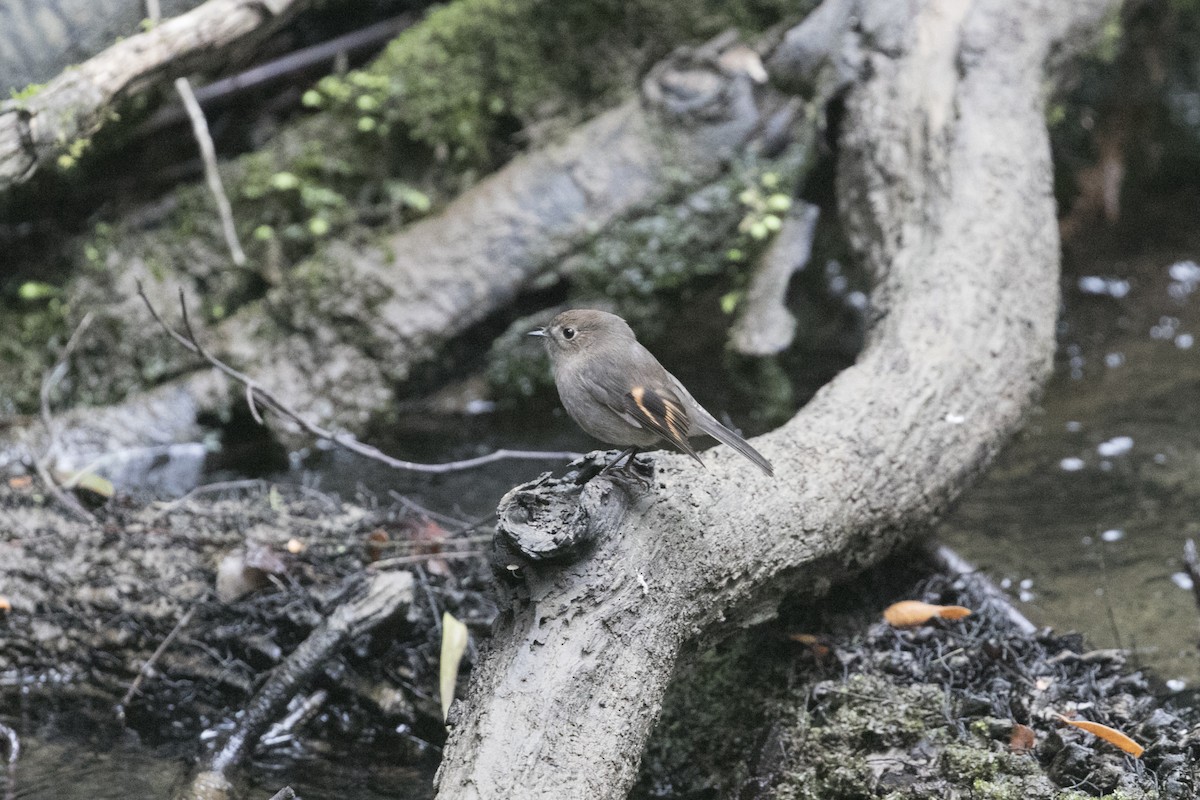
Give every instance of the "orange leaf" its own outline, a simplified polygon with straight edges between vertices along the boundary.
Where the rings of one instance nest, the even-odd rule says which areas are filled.
[[[918,601],[900,601],[889,606],[883,613],[885,620],[894,627],[911,627],[923,624],[934,618],[952,619],[959,619],[968,616],[973,613],[970,609],[960,606],[944,606],[931,604]]]
[[[1084,730],[1104,740],[1137,758],[1143,754],[1144,748],[1127,735],[1111,727],[1098,723],[1080,720],[1072,720],[1061,714],[1055,715],[1064,723]]]
[[[11,611],[12,607],[10,602],[6,596],[0,595],[0,612],[6,613]]]
[[[21,475],[12,477],[7,481],[10,488],[16,491],[26,491],[30,489],[32,485],[32,477],[28,475]]]
[[[813,654],[818,657],[823,657],[828,655],[830,651],[829,646],[817,635],[805,633],[793,633],[788,635],[789,639],[804,645],[808,647]]]

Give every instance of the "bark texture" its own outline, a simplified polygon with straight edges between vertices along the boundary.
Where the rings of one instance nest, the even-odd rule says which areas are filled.
[[[208,0],[203,6],[118,42],[74,69],[68,69],[29,97],[0,101],[0,192],[30,179],[40,166],[72,150],[72,145],[94,135],[110,117],[117,102],[203,66],[219,51],[225,59],[230,54],[222,48],[271,29],[271,23],[305,5],[304,0]]]
[[[706,472],[681,457],[662,456],[652,489],[597,478],[576,494],[554,490],[550,482],[516,488],[501,504],[501,529],[530,549],[542,549],[545,538],[591,539],[582,558],[565,565],[524,564],[498,625],[491,651],[474,672],[468,700],[451,712],[452,731],[438,779],[439,798],[623,797],[635,779],[640,754],[677,661],[701,635],[771,613],[785,586],[820,591],[835,578],[875,560],[942,510],[1018,426],[1050,369],[1058,295],[1058,242],[1043,105],[1044,64],[1067,36],[1097,22],[1114,4],[1108,0],[1063,4],[1047,0],[830,0],[786,38],[772,64],[779,74],[796,80],[828,64],[848,85],[838,182],[842,216],[852,242],[875,278],[873,324],[864,353],[787,425],[753,442],[777,467],[774,482],[722,447],[710,453]]]

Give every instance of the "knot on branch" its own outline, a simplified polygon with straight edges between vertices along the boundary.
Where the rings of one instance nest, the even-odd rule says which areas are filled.
[[[736,35],[725,34],[698,48],[681,47],[653,67],[643,81],[642,89],[645,102],[677,121],[692,121],[703,124],[757,116],[752,84],[758,79],[758,73],[734,60],[723,58],[724,51],[740,53],[749,49],[736,44]],[[763,70],[759,61],[757,70]]]
[[[607,474],[596,475],[612,453],[593,453],[571,465],[579,469],[557,478],[548,473],[512,489],[501,499],[498,509],[497,536],[509,551],[533,562],[574,560],[604,532],[617,529],[636,499],[646,495],[649,489],[641,474],[628,475],[619,470]],[[639,472],[649,470],[652,478],[653,465],[639,459],[633,469]],[[589,472],[597,476],[580,485],[576,480]]]

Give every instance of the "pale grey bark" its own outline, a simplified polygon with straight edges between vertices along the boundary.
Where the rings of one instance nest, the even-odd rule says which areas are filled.
[[[848,83],[838,179],[842,216],[848,235],[875,280],[871,329],[864,353],[789,423],[753,443],[775,464],[777,479],[769,480],[722,447],[707,456],[707,472],[680,456],[660,456],[656,481],[647,495],[626,484],[595,479],[577,495],[543,486],[518,487],[501,504],[502,529],[536,551],[547,539],[591,537],[591,545],[571,563],[523,565],[489,652],[473,673],[469,696],[451,712],[452,731],[438,780],[440,798],[619,798],[627,794],[676,662],[704,635],[770,614],[785,587],[821,591],[835,579],[877,559],[941,511],[1019,425],[1052,365],[1059,251],[1043,105],[1046,60],[1068,35],[1091,27],[1116,4],[1110,0],[1066,4],[1050,0],[829,0],[786,39],[773,65],[781,73],[828,64]]]
[[[26,98],[0,100],[0,192],[29,180],[42,165],[72,151],[72,146],[92,136],[111,118],[115,103],[203,66],[217,52],[229,58],[229,46],[270,30],[273,23],[305,4],[304,0],[209,0],[201,6],[143,32],[134,33],[76,67],[68,69]]]
[[[8,97],[11,90],[20,90],[29,84],[42,83],[52,78],[68,65],[81,63],[105,49],[118,39],[139,32],[139,23],[148,16],[146,0],[5,0],[0,7],[0,97]],[[160,4],[163,16],[176,16],[200,4],[200,0],[164,0]]]

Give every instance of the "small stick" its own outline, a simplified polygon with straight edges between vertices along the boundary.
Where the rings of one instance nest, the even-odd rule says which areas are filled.
[[[359,442],[350,435],[335,433],[316,424],[282,401],[251,377],[237,370],[211,354],[200,344],[192,326],[184,294],[181,288],[179,294],[185,333],[180,333],[168,325],[148,298],[140,281],[138,281],[138,293],[154,318],[173,339],[190,352],[198,355],[217,370],[246,387],[247,395],[257,401],[258,406],[292,422],[316,438],[329,441],[345,449],[395,469],[432,474],[443,474],[470,469],[503,460],[571,460],[580,458],[582,454],[566,451],[533,451],[500,449],[489,454],[468,459],[437,464],[428,464],[397,459],[372,446]]]
[[[39,391],[41,416],[48,438],[46,449],[41,458],[34,458],[34,467],[46,488],[55,499],[81,521],[91,522],[95,519],[74,496],[63,490],[48,468],[48,463],[58,450],[58,434],[51,411],[51,393],[67,372],[69,358],[81,339],[83,334],[90,325],[94,315],[89,311],[79,323],[65,345],[58,361],[53,368],[44,375]]]
[[[1015,607],[1009,597],[986,576],[973,565],[961,557],[958,553],[946,546],[929,546],[927,551],[938,566],[947,573],[972,579],[979,591],[988,599],[997,604],[1016,629],[1024,635],[1034,635],[1037,631],[1037,627]]]
[[[232,213],[232,208],[223,186],[218,170],[215,148],[204,113],[196,99],[190,83],[186,77],[179,77],[174,84],[188,114],[204,165],[207,184],[216,201],[222,225],[223,234],[230,251],[233,263],[239,267],[245,265],[246,257],[238,239]]]
[[[1189,539],[1185,542],[1184,551],[1184,560],[1188,575],[1191,577],[1193,594],[1198,608],[1200,608],[1200,557],[1198,557],[1196,544],[1194,539]]]
[[[370,566],[376,569],[423,563],[434,559],[453,560],[477,558],[486,554],[484,550],[472,550],[470,551],[456,551],[392,557],[373,562]]]
[[[411,511],[443,524],[450,524],[456,526],[455,533],[462,533],[472,531],[488,523],[496,518],[497,513],[493,512],[473,522],[456,518],[427,508],[394,490],[389,490],[387,494]]]
[[[196,610],[197,606],[192,606],[179,620],[172,630],[164,639],[146,662],[142,666],[128,690],[116,707],[117,719],[124,724],[126,707],[140,688],[143,681],[155,664],[183,629],[190,621]]]
[[[16,800],[16,784],[15,777],[16,763],[20,755],[20,742],[16,730],[0,722],[0,737],[7,741],[8,747],[8,754],[6,760],[6,778],[5,800]]]

